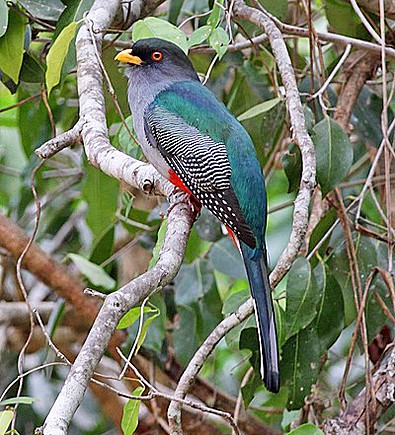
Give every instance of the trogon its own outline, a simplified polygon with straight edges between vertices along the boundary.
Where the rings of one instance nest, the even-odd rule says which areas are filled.
[[[215,96],[202,84],[191,62],[181,48],[170,42],[155,38],[138,40],[131,48],[121,51],[114,59],[127,64],[126,73],[128,80],[128,98],[136,134],[146,157],[160,173],[176,186],[188,193],[195,203],[205,207],[224,224],[240,250],[246,270],[254,304],[260,347],[260,369],[262,378],[268,391],[279,392],[278,346],[272,298],[268,278],[267,257],[265,241],[266,218],[267,212],[265,182],[252,140],[244,128]]]

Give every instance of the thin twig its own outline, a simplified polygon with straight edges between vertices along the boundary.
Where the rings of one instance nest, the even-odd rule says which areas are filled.
[[[358,16],[361,20],[366,29],[377,43],[382,46],[383,43],[383,39],[381,38],[370,24],[361,10],[356,0],[350,0],[350,2],[354,10]],[[385,46],[385,41],[384,43]]]
[[[32,244],[37,233],[40,219],[40,201],[35,186],[35,177],[38,170],[44,165],[44,161],[37,163],[32,172],[31,179],[31,188],[34,198],[36,206],[36,213],[34,223],[34,228],[29,240],[17,261],[16,268],[16,273],[18,284],[29,310],[29,317],[30,323],[29,334],[18,356],[18,365],[17,363],[19,378],[19,384],[16,397],[19,397],[22,392],[23,386],[23,368],[25,353],[33,337],[34,327],[34,323],[33,310],[28,298],[28,294],[22,276],[22,264],[24,259]],[[16,420],[16,412],[15,412],[11,427],[14,431]],[[18,407],[17,403],[14,410],[16,411]]]
[[[145,385],[149,390],[152,396],[162,397],[170,401],[176,401],[179,403],[206,413],[217,415],[225,419],[231,426],[237,435],[242,435],[234,419],[230,413],[213,408],[208,407],[202,404],[185,399],[180,399],[170,395],[161,392],[146,380],[141,374],[135,366],[131,363],[129,359],[125,357],[120,349],[118,349],[118,353],[124,361],[128,367],[130,367],[139,379],[143,385]]]
[[[42,95],[41,92],[40,92],[24,99],[14,104],[1,109],[0,108],[0,113],[7,111],[20,106],[24,104],[41,96]]]

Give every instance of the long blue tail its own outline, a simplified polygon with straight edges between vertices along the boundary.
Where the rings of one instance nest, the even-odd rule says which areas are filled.
[[[240,241],[240,247],[247,274],[254,303],[256,320],[260,347],[260,369],[262,378],[267,389],[272,392],[277,393],[279,390],[279,384],[278,349],[276,328],[271,291],[268,278],[266,255],[264,251],[249,248],[246,244]]]

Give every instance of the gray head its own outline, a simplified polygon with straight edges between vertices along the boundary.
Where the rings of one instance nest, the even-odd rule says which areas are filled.
[[[139,76],[143,75],[147,82],[152,84],[158,81],[171,82],[190,79],[195,80],[199,80],[196,72],[193,67],[191,62],[181,48],[170,42],[157,38],[148,38],[137,41],[130,49],[124,50],[117,55],[115,59],[127,64],[126,74],[132,81]]]

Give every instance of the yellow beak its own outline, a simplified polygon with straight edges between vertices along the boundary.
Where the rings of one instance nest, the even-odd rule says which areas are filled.
[[[132,54],[132,50],[130,49],[125,49],[117,54],[114,59],[121,62],[126,63],[128,63],[136,65],[141,65],[143,62],[141,58],[137,56],[133,56]]]

